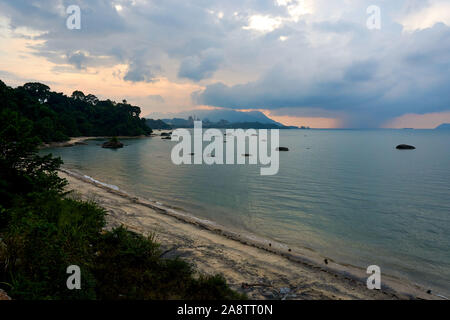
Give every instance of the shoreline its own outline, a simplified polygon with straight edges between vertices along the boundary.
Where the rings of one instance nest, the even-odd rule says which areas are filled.
[[[213,222],[195,217],[159,203],[135,196],[89,177],[61,168],[59,175],[69,181],[68,190],[74,190],[73,194],[81,199],[95,201],[108,212],[106,219],[108,228],[123,225],[133,231],[143,234],[154,234],[161,245],[166,257],[180,257],[195,265],[196,269],[203,273],[210,274],[221,273],[233,289],[246,293],[250,299],[433,299],[442,299],[437,294],[427,294],[426,289],[405,280],[382,274],[382,290],[368,290],[365,283],[368,276],[363,269],[349,265],[337,263],[328,258],[328,264],[324,263],[324,256],[298,248],[289,249],[286,245],[263,239],[250,234],[241,234],[225,228]]]
[[[98,136],[88,137],[85,136],[81,137],[71,137],[68,141],[58,142],[43,143],[39,148],[40,149],[52,148],[67,147],[73,147],[77,145],[86,145],[85,141],[89,140],[102,139],[109,139],[113,137],[111,136]],[[115,138],[122,139],[140,139],[153,137],[158,136],[157,134],[153,133],[147,136],[145,135],[137,136],[118,136]],[[153,130],[154,132],[159,130]]]

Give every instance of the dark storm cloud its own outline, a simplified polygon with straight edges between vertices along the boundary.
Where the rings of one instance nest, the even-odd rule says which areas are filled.
[[[72,66],[75,71],[84,72],[92,68],[124,64],[128,66],[126,71],[114,75],[128,82],[153,82],[164,76],[174,83],[181,80],[205,83],[207,88],[192,95],[195,103],[230,108],[259,108],[281,110],[287,115],[295,115],[299,109],[310,110],[316,109],[335,114],[346,114],[350,126],[376,126],[389,118],[408,113],[436,112],[450,109],[450,99],[448,94],[450,51],[450,31],[447,25],[437,24],[430,28],[405,32],[399,21],[410,13],[414,14],[442,0],[425,1],[409,0],[379,2],[382,15],[382,30],[370,31],[366,28],[367,8],[374,1],[356,0],[350,4],[324,0],[304,0],[314,6],[314,11],[296,17],[292,7],[296,0],[280,5],[274,0],[192,0],[188,1],[170,0],[137,1],[127,0],[108,1],[104,0],[9,0],[0,2],[0,15],[9,19],[9,27],[13,30],[23,27],[42,32],[37,36],[31,37],[43,41],[30,47],[35,55],[41,56],[58,65],[61,73]],[[81,30],[67,30],[65,8],[73,4],[81,6],[82,19]],[[271,30],[262,32],[248,27],[250,19],[256,15],[280,23]],[[17,37],[30,37],[17,31]]]

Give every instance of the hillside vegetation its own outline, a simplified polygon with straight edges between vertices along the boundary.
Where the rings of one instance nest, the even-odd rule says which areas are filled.
[[[43,141],[65,139],[67,135],[82,134],[134,134],[149,133],[148,129],[138,117],[140,109],[124,104],[114,104],[110,102],[89,102],[91,98],[67,97],[49,91],[48,87],[40,84],[28,84],[17,89],[11,89],[0,83],[0,99],[2,103],[0,111],[0,288],[14,299],[34,300],[55,299],[234,299],[243,297],[229,288],[222,276],[204,276],[197,273],[190,264],[178,259],[164,259],[159,244],[151,237],[145,237],[120,227],[109,231],[105,230],[105,210],[94,203],[77,200],[65,193],[66,181],[58,176],[57,171],[62,163],[61,159],[50,155],[42,156],[37,153],[38,147]],[[80,266],[81,272],[81,290],[70,290],[67,286],[67,268],[72,265]],[[76,119],[69,119],[73,115]]]
[[[130,136],[149,135],[152,131],[140,117],[141,108],[128,104],[125,100],[119,103],[109,100],[100,100],[92,94],[85,95],[82,91],[75,91],[70,98],[62,93],[52,92],[47,85],[39,83],[27,83],[17,88],[8,87],[0,80],[0,97],[1,109],[8,109],[31,121],[32,134],[45,142],[67,141],[69,137],[90,136]]]

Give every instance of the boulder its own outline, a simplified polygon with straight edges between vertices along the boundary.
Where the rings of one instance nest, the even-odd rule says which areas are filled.
[[[403,144],[399,145],[395,148],[397,149],[402,150],[412,150],[417,149],[414,146]]]
[[[109,148],[113,149],[122,148],[125,146],[122,143],[117,140],[117,138],[112,138],[111,140],[106,142],[102,144],[102,148]]]

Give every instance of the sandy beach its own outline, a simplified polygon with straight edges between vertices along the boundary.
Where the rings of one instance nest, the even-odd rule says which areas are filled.
[[[212,222],[199,219],[157,202],[139,198],[90,178],[61,168],[60,176],[68,180],[68,190],[73,190],[70,196],[96,202],[107,210],[107,228],[123,225],[130,230],[143,234],[154,234],[158,242],[162,244],[165,257],[179,257],[193,264],[199,272],[207,274],[222,274],[227,280],[232,288],[245,293],[252,299],[412,299],[440,299],[438,297],[427,293],[425,289],[403,280],[382,275],[382,290],[369,290],[366,286],[367,275],[364,270],[349,265],[337,264],[329,258],[326,265],[323,257],[313,252],[302,251],[296,248],[292,250],[288,247],[249,235],[239,234],[221,227]]]
[[[78,145],[82,145],[86,144],[85,141],[90,140],[100,139],[104,139],[113,138],[108,136],[91,137],[87,137],[83,136],[84,137],[73,137],[68,140],[69,141],[59,142],[43,143],[40,147],[41,149],[48,148],[70,147],[72,147]],[[147,138],[149,137],[158,135],[158,131],[157,133],[154,133],[149,136],[142,135],[142,136],[119,136],[116,138],[121,139],[128,139]]]

